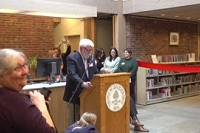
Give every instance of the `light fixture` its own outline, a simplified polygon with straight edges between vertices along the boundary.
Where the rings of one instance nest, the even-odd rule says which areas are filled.
[[[167,16],[165,14],[161,14],[162,18],[163,17]]]
[[[9,9],[0,9],[0,13],[20,13],[20,11],[19,10]]]
[[[84,18],[89,17],[85,15],[73,14],[67,14],[55,13],[41,12],[23,12],[22,14],[30,15],[41,16],[46,16],[53,17],[51,16],[55,17],[68,18]]]
[[[80,5],[72,4],[61,2],[54,2],[38,0],[5,0],[7,1],[2,0],[1,2],[0,0],[0,12],[7,13],[17,13],[29,15],[48,16],[55,17],[74,18],[80,18],[97,17],[97,7]]]
[[[129,0],[123,0],[123,2],[127,1],[131,1]],[[118,0],[111,0],[114,1],[118,2]]]

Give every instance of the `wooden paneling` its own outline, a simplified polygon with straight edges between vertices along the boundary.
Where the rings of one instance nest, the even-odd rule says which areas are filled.
[[[66,131],[67,125],[67,108],[66,103],[67,102],[63,101],[63,96],[65,88],[65,86],[61,87],[47,88],[50,89],[52,91],[50,103],[49,102],[50,112],[56,127],[58,131],[58,133],[64,133],[65,129]],[[22,93],[26,93],[26,94],[31,90],[23,90]],[[31,91],[33,91],[32,89]]]
[[[129,80],[130,74],[128,73],[116,73],[114,74],[99,74],[95,75],[93,80],[92,81],[93,87],[94,85],[93,89],[86,89],[82,92],[80,97],[81,99],[81,103],[80,110],[81,114],[85,112],[92,112],[96,114],[97,116],[96,129],[101,133],[130,133],[130,105],[129,84]],[[116,84],[120,85],[123,87],[125,95],[125,102],[121,109],[117,111],[113,111],[108,108],[106,103],[106,99],[107,99],[106,95],[111,85],[116,85]],[[111,90],[116,92],[118,96],[122,93],[120,92],[119,94],[115,87],[111,89]],[[109,91],[112,101],[110,101],[110,103],[112,102],[113,104],[113,99],[114,95],[112,95]],[[123,97],[122,99],[118,97],[116,101],[123,101]],[[116,99],[115,98],[114,103]],[[118,105],[120,104],[115,104]]]

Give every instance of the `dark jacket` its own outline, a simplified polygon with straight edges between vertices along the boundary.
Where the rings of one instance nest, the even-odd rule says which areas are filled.
[[[66,86],[63,98],[63,100],[64,100],[68,102],[72,102],[70,101],[69,101],[71,97],[72,96],[74,91],[76,90],[74,97],[75,103],[80,105],[80,100],[79,96],[83,90],[85,88],[81,87],[81,86],[83,82],[91,81],[93,77],[94,74],[98,73],[98,70],[95,64],[95,60],[92,60],[92,57],[90,57],[87,59],[88,65],[88,73],[89,77],[87,77],[85,67],[82,58],[81,54],[78,51],[71,54],[67,57],[67,75],[68,75],[67,79]]]
[[[65,53],[62,54],[63,67],[62,71],[63,75],[66,75],[67,73],[67,57],[71,52],[71,45],[67,45],[67,49]]]
[[[94,126],[91,124],[87,125],[89,126],[83,127],[82,127],[76,123],[75,123],[69,127],[65,132],[66,133],[98,133],[98,131],[96,131]],[[76,127],[81,127],[79,128],[74,128]]]

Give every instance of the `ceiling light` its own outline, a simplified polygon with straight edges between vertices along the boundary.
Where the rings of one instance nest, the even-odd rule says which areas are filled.
[[[1,12],[7,13],[17,13],[29,15],[49,16],[53,17],[80,18],[93,17],[97,17],[97,7],[80,5],[72,4],[61,2],[56,2],[40,0],[17,0],[17,3],[16,0],[6,0],[8,1],[2,0],[0,5],[0,9],[5,10]],[[7,12],[6,11],[7,9]]]
[[[162,18],[163,17],[167,16],[165,14],[161,14]]]
[[[0,9],[0,13],[19,13],[20,11],[19,10],[7,9]]]
[[[50,16],[65,18],[85,18],[89,16],[74,14],[64,14],[54,13],[40,12],[24,12],[22,13],[28,15],[43,16],[47,16],[52,17]]]
[[[122,0],[125,1],[131,1],[129,0]],[[117,0],[111,0],[114,1],[119,1]]]
[[[191,19],[191,17],[187,17],[186,19]]]

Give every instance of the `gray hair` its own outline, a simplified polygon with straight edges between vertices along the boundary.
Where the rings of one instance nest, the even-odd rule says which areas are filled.
[[[79,47],[84,47],[89,46],[94,47],[94,43],[89,39],[85,38],[83,39],[81,39],[79,43]]]
[[[0,75],[4,75],[12,72],[17,65],[18,62],[17,61],[18,58],[21,57],[25,59],[26,62],[27,60],[27,59],[24,53],[21,52],[16,50],[10,49],[1,49],[0,52]]]

